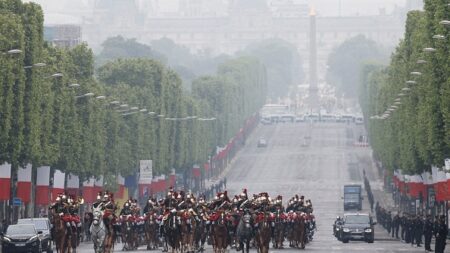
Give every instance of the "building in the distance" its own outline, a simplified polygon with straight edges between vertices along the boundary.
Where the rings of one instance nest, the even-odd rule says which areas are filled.
[[[49,42],[53,45],[57,47],[66,48],[72,48],[82,43],[82,31],[80,25],[45,25],[44,28],[44,39]]]

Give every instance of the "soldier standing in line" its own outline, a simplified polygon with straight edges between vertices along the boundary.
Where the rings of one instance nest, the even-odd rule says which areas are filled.
[[[409,235],[411,246],[413,246],[415,242],[415,227],[416,217],[413,215],[411,215],[409,221]]]
[[[433,230],[434,225],[431,219],[431,216],[429,215],[428,214],[424,224],[424,230],[425,246],[425,250],[428,251],[432,251],[430,246],[432,237],[434,228]]]
[[[415,225],[414,229],[415,233],[414,234],[417,247],[421,247],[421,243],[423,231],[424,224],[421,217],[420,216],[416,216],[416,218],[414,224]]]
[[[406,231],[406,215],[404,214],[400,217],[401,233],[401,240],[404,241],[406,240],[406,235],[405,237]]]
[[[409,213],[405,219],[405,242],[407,243],[411,243],[411,219]]]
[[[448,233],[448,229],[445,221],[445,217],[446,216],[442,215],[439,217],[438,228],[436,232],[436,239],[435,252],[438,253],[444,253],[446,244],[446,240]]]
[[[400,223],[400,218],[398,212],[393,218],[392,222],[391,237],[394,238],[394,235],[397,239],[399,238],[398,235]]]
[[[392,218],[391,211],[389,211],[386,215],[386,228],[389,234],[390,232],[391,234],[392,222]]]

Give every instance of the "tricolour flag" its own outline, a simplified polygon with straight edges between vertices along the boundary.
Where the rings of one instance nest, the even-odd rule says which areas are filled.
[[[59,194],[64,193],[65,189],[65,173],[64,173],[59,170],[55,170],[53,183],[52,196],[52,200],[54,201],[58,195]]]
[[[76,197],[79,195],[79,178],[78,176],[71,173],[69,173],[67,177],[67,185],[66,190],[67,188],[67,193]]]
[[[120,175],[117,176],[118,191],[114,194],[116,199],[117,198],[122,199],[124,195],[125,187],[125,178]]]
[[[31,196],[31,182],[32,166],[31,164],[27,164],[24,168],[19,168],[18,171],[17,193],[17,197],[21,199],[23,203],[27,204],[28,203],[30,202]]]
[[[5,201],[10,199],[11,178],[11,164],[5,163],[1,165],[0,166],[0,200]]]
[[[50,192],[49,190],[50,174],[50,166],[42,166],[37,168],[37,172],[36,189],[35,201],[36,205],[45,205],[49,204],[50,200],[49,196]]]
[[[94,186],[95,182],[95,178],[93,177],[92,177],[87,180],[83,182],[83,197],[85,202],[88,203],[92,204],[95,201],[97,193],[96,194]]]

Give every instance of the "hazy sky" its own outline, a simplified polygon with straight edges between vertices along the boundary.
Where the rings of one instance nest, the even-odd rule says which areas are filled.
[[[379,13],[380,9],[385,9],[387,13],[391,12],[396,6],[404,6],[407,0],[292,0],[301,3],[305,3],[316,8],[319,15],[326,16],[334,16],[339,15],[339,9],[342,15],[375,15]],[[88,16],[95,0],[24,0],[27,1],[33,1],[42,5],[46,16],[46,23],[77,23],[81,22],[81,17],[85,12]],[[159,1],[160,10],[167,12],[176,12],[179,7],[179,0],[136,0],[141,6],[145,6],[149,3]],[[70,13],[73,17],[65,21],[61,14],[68,14]],[[225,0],[204,0],[207,1],[227,1]],[[421,0],[413,0],[417,2]]]

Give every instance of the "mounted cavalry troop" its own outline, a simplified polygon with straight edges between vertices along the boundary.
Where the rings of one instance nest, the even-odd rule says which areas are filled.
[[[95,252],[113,252],[115,243],[121,241],[123,245],[122,251],[135,250],[140,246],[146,245],[147,250],[154,250],[161,249],[165,252],[204,252],[206,244],[212,245],[214,252],[224,252],[233,247],[238,251],[249,252],[250,248],[256,248],[259,253],[269,252],[269,248],[281,249],[285,247],[304,249],[306,244],[312,240],[316,227],[311,200],[305,200],[304,196],[294,195],[284,207],[283,199],[280,195],[273,199],[265,192],[248,197],[246,188],[239,194],[229,199],[227,191],[219,193],[212,200],[208,201],[202,196],[196,197],[192,193],[178,192],[170,188],[165,198],[158,199],[151,197],[147,200],[142,212],[136,200],[130,199],[123,204],[119,215],[115,215],[117,208],[111,193],[99,193],[97,200],[93,205],[93,219],[89,228],[90,237],[94,245]],[[80,220],[77,214],[78,205],[82,203],[82,199],[75,201],[72,197],[62,194],[51,207],[52,212],[53,234],[58,252],[69,252],[74,251],[80,240],[81,231],[80,226]]]

